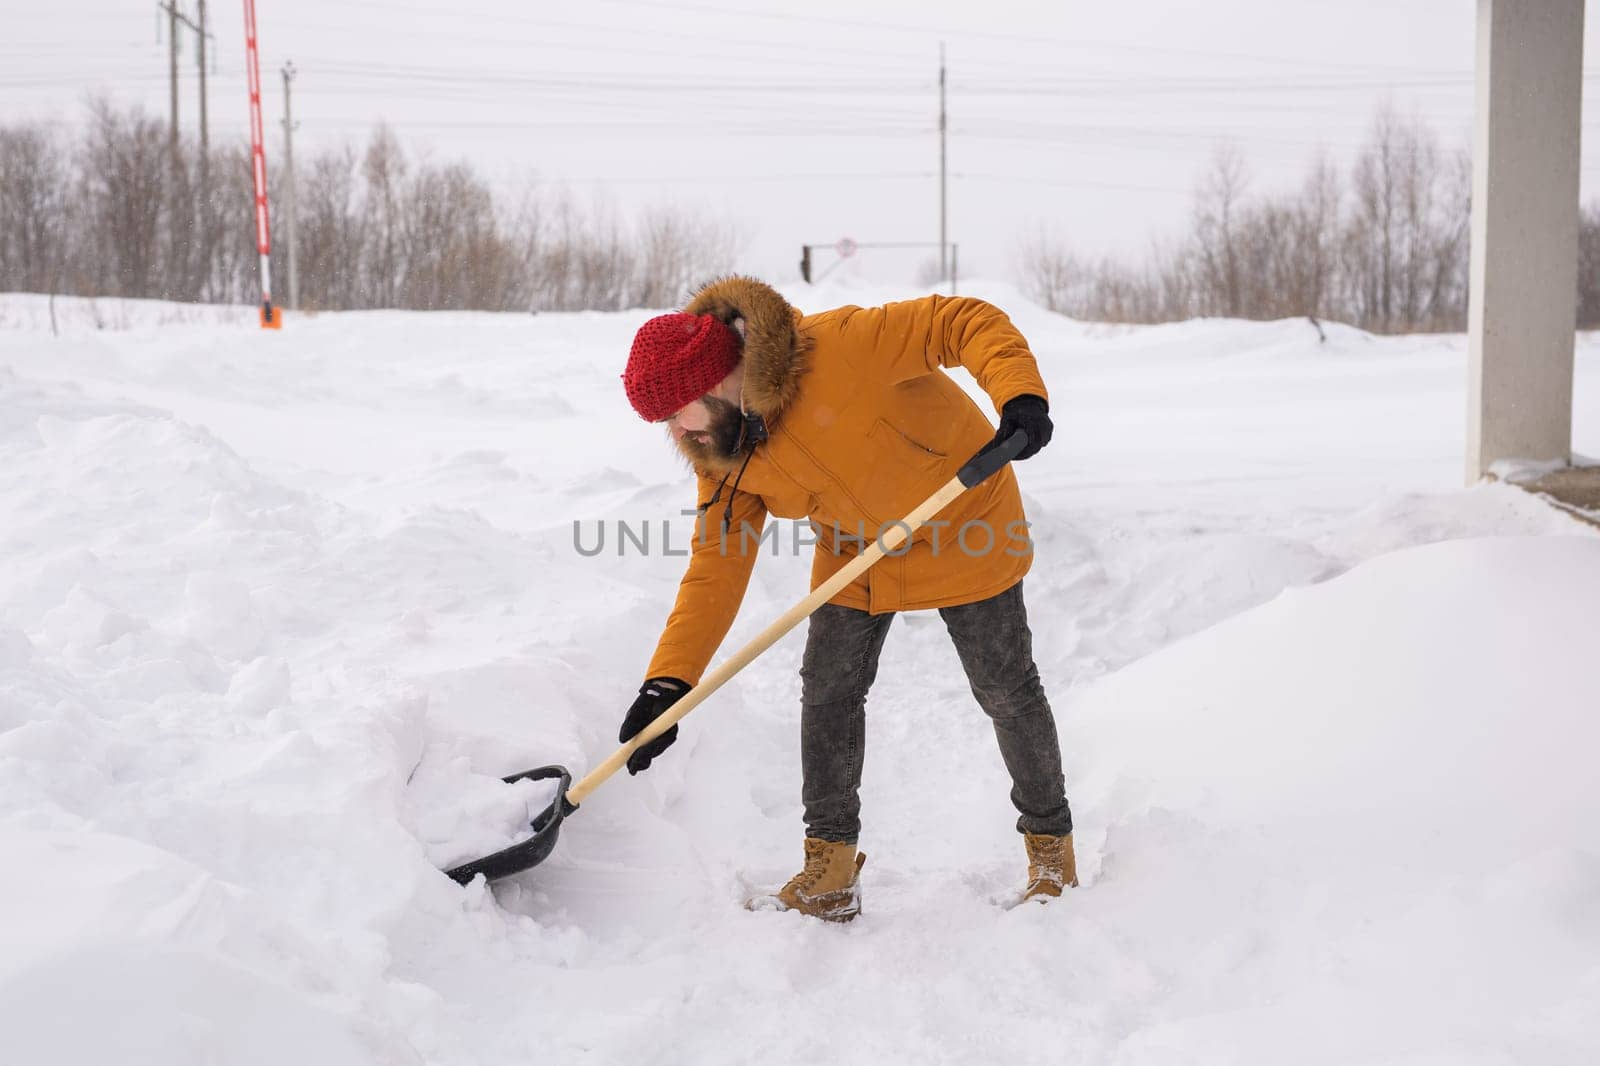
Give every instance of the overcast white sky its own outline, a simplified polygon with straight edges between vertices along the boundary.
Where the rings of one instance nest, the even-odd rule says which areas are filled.
[[[1432,121],[1449,144],[1466,143],[1471,127],[1476,3],[1471,0],[1210,0],[1206,3],[834,0],[670,3],[624,0],[549,3],[497,0],[258,0],[270,167],[282,160],[282,64],[294,60],[298,153],[365,136],[380,119],[392,125],[408,148],[430,147],[437,158],[465,157],[505,186],[537,176],[587,197],[598,191],[624,211],[652,202],[677,202],[726,214],[747,236],[741,267],[780,280],[795,276],[801,242],[937,241],[937,71],[940,42],[947,50],[951,240],[961,243],[962,273],[1007,276],[1020,238],[1047,229],[1085,253],[1139,253],[1151,239],[1182,227],[1194,179],[1221,142],[1237,144],[1260,190],[1294,184],[1318,150],[1348,162],[1381,100]],[[0,0],[0,120],[41,119],[76,125],[92,91],[167,114],[167,53],[155,0]],[[248,137],[241,0],[212,0],[207,9],[216,39],[210,110],[212,139]],[[193,40],[184,40],[180,122],[192,129],[197,119]],[[878,281],[910,281],[912,253],[881,254],[861,264]],[[1584,145],[1584,196],[1600,194],[1600,149]],[[1600,132],[1595,96],[1586,91],[1585,131]],[[1594,56],[1600,17],[1589,11],[1585,56]]]

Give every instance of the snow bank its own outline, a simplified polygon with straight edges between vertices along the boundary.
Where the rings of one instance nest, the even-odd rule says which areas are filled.
[[[10,873],[0,881],[0,913],[7,915],[0,967],[0,1030],[4,1030],[7,1061],[17,1063],[197,1063],[282,1064],[413,1063],[423,1061],[402,1038],[369,1020],[361,1002],[371,993],[315,936],[284,924],[246,893],[160,851],[125,838],[92,832],[31,832],[0,829],[0,841]]]
[[[646,776],[615,779],[583,805],[545,866],[493,890],[452,885],[437,868],[511,838],[543,792],[498,785],[498,775],[553,761],[581,773],[609,752],[681,573],[681,559],[576,552],[573,522],[674,520],[693,492],[657,429],[634,421],[617,394],[618,361],[644,312],[613,315],[316,315],[263,334],[237,315],[142,304],[98,329],[91,314],[52,337],[43,297],[0,297],[0,1024],[6,1063],[380,1063],[869,1061],[898,1062],[1592,1062],[1600,1051],[1600,948],[1591,721],[1597,542],[1575,522],[1506,485],[1458,489],[1465,348],[1461,338],[1372,338],[1332,330],[1325,346],[1304,323],[1198,323],[1131,331],[1065,321],[981,284],[1033,338],[1052,390],[1058,440],[1020,471],[1039,554],[1026,589],[1042,673],[1062,719],[1086,884],[1062,906],[1005,911],[1022,863],[995,744],[933,614],[897,619],[869,707],[863,919],[842,930],[739,909],[741,895],[787,877],[800,855],[795,634],[687,721],[680,741]],[[763,558],[728,646],[751,636],[804,592],[805,558]],[[1579,347],[1577,446],[1600,454],[1595,347]],[[791,290],[806,308],[907,294]]]
[[[1099,861],[1079,910],[1118,936],[1130,956],[1168,975],[1160,1023],[1129,1041],[1128,1060],[1354,1062],[1593,1061],[1600,1047],[1600,849],[1600,782],[1591,765],[1600,737],[1591,680],[1600,619],[1577,589],[1600,590],[1600,539],[1550,538],[1459,541],[1395,553],[1316,588],[1299,589],[1127,668],[1082,693],[1070,708],[1088,849]]]

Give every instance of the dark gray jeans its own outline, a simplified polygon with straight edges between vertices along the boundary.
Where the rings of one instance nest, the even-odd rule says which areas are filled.
[[[1020,814],[1016,827],[1022,832],[1064,835],[1072,831],[1056,726],[1033,660],[1021,583],[987,600],[940,610],[979,705],[991,718],[1002,756],[1012,780],[1011,800]],[[865,741],[865,703],[894,614],[874,614],[826,603],[811,616],[802,667],[802,738],[803,799],[808,836],[854,844],[860,832],[859,795]]]

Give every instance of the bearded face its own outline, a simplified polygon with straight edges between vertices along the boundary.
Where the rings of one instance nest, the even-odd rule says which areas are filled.
[[[737,405],[726,400],[707,394],[695,403],[703,405],[707,419],[702,429],[684,431],[677,444],[694,462],[705,465],[712,461],[726,462],[738,458],[756,442],[741,439],[744,432],[744,417]]]

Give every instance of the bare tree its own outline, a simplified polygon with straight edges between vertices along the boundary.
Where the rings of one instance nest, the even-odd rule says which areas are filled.
[[[1440,181],[1441,189],[1432,228],[1432,253],[1427,264],[1428,305],[1430,313],[1426,328],[1437,331],[1455,331],[1466,329],[1470,283],[1470,254],[1472,175],[1472,160],[1470,150],[1462,147],[1446,158]]]
[[[1088,308],[1085,295],[1081,290],[1088,278],[1088,272],[1078,260],[1063,248],[1058,240],[1035,233],[1024,242],[1019,251],[1025,294],[1050,310],[1076,316]]]
[[[390,128],[383,124],[374,131],[363,156],[362,169],[365,189],[363,230],[367,240],[360,259],[364,268],[362,282],[364,306],[382,308],[398,306],[398,295],[405,283],[402,249],[404,219],[402,211],[403,183],[407,167],[404,151]]]
[[[303,307],[314,309],[343,309],[361,307],[362,281],[361,255],[367,244],[364,217],[360,210],[356,178],[357,159],[351,147],[318,155],[306,167],[298,187],[299,207],[298,268]]]
[[[1240,207],[1248,182],[1247,168],[1235,146],[1228,144],[1218,149],[1196,192],[1193,231],[1198,270],[1199,297],[1202,302],[1201,313],[1237,317],[1243,313],[1243,280],[1239,259],[1238,228]]]
[[[165,125],[140,111],[117,112],[104,100],[91,103],[90,125],[84,141],[78,200],[88,219],[88,247],[95,294],[141,297],[164,296],[157,284],[162,228],[165,219],[163,190],[168,168],[168,132]]]
[[[1581,214],[1578,248],[1578,282],[1577,323],[1579,328],[1588,329],[1600,328],[1600,200],[1590,204]]]
[[[66,156],[44,126],[26,125],[12,128],[0,127],[0,289],[55,293],[68,258],[68,191],[72,176]]]
[[[1338,172],[1326,157],[1319,157],[1314,163],[1297,201],[1292,204],[1286,224],[1292,253],[1287,256],[1281,280],[1287,292],[1284,311],[1288,315],[1318,318],[1325,316],[1331,300],[1337,265],[1337,236],[1342,194]]]
[[[1463,329],[1468,291],[1471,166],[1467,151],[1442,152],[1432,132],[1419,121],[1402,121],[1386,106],[1376,114],[1367,144],[1346,179],[1324,158],[1315,159],[1298,194],[1248,197],[1246,169],[1233,149],[1219,151],[1198,185],[1189,231],[1173,243],[1152,247],[1141,270],[1110,261],[1088,264],[1050,242],[1025,245],[1020,264],[1030,289],[1045,305],[1081,317],[1112,321],[1165,321],[1216,314],[1262,319],[1302,315],[1340,319],[1377,331]],[[1600,318],[1600,286],[1594,269],[1586,268],[1581,282],[1595,286],[1595,315]]]
[[[731,269],[740,242],[736,228],[712,215],[660,205],[627,222],[604,200],[580,209],[570,198],[529,184],[508,202],[465,163],[437,164],[407,154],[391,130],[379,126],[363,150],[337,148],[308,159],[301,172],[301,288],[307,308],[608,309],[676,304],[694,280]],[[101,100],[90,104],[87,131],[70,148],[43,126],[0,125],[0,287],[185,300],[254,300],[258,291],[251,156],[245,143],[215,147],[205,159],[191,139],[169,140],[166,125],[137,110],[120,111]],[[282,177],[273,170],[269,201]]]
[[[658,205],[645,213],[638,222],[634,244],[639,256],[628,304],[636,307],[659,308],[673,306],[685,298],[694,282],[730,269],[737,253],[738,233],[729,224],[667,205]]]

